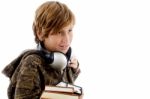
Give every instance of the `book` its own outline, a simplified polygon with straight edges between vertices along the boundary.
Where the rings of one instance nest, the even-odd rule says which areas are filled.
[[[82,87],[76,85],[65,83],[67,82],[61,82],[55,86],[50,86],[46,85],[45,88],[45,89],[42,94],[40,99],[82,99],[80,97],[82,94]]]
[[[60,82],[60,83],[56,85],[56,86],[68,88],[73,88],[73,92],[80,95],[82,94],[82,87],[75,85],[64,82]]]
[[[73,87],[69,87],[55,86],[45,86],[45,90],[43,91],[52,92],[62,92],[65,93],[63,92],[70,93],[74,93],[74,91]]]
[[[44,91],[42,94],[41,98],[39,99],[80,99],[80,95],[75,94],[63,93],[52,92],[48,92]]]

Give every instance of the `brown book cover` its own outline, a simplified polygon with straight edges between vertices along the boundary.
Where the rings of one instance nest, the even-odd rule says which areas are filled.
[[[82,96],[82,87],[75,85],[73,85],[63,82],[59,83],[58,85],[54,86],[50,86],[46,85],[45,88],[45,89],[42,94],[40,99],[81,99],[80,96]]]
[[[42,94],[41,98],[39,99],[80,99],[80,95],[71,93],[64,93],[60,92],[62,93],[56,92],[50,92],[44,91]]]
[[[57,86],[45,86],[45,91],[50,92],[58,92],[62,93],[60,92],[67,93],[74,93],[74,88],[73,87],[69,87]]]

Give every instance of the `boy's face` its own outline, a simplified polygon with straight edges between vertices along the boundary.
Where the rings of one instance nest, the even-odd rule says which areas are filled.
[[[59,51],[64,53],[65,54],[68,50],[71,44],[73,36],[73,31],[72,33],[73,25],[71,24],[67,26],[60,30],[59,33],[53,33],[55,34],[52,33],[51,35],[51,33],[47,36],[49,37],[44,38],[44,42],[43,40],[45,48],[49,51]]]

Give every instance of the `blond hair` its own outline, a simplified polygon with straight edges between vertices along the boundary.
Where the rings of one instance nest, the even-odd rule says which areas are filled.
[[[43,33],[43,36],[46,37],[50,34],[48,33],[52,33],[54,34],[59,32],[60,30],[61,29],[66,26],[72,23],[75,24],[75,17],[71,10],[64,4],[57,1],[48,1],[44,3],[40,6],[39,7],[36,11],[35,14],[35,19],[33,23],[33,30],[35,37],[36,44],[37,43],[41,42],[40,41],[38,38],[37,33]]]

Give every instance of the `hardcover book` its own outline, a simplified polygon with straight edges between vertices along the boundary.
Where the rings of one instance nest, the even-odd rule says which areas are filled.
[[[58,85],[54,86],[47,86],[49,85],[45,86],[45,89],[42,94],[40,99],[81,99],[82,93],[82,87],[75,85],[69,84],[64,82],[60,82]]]

